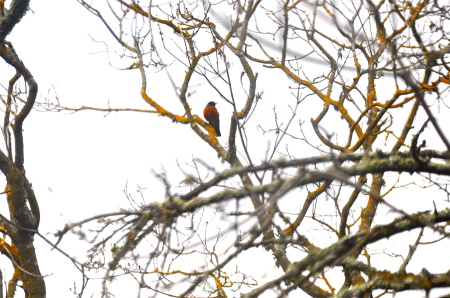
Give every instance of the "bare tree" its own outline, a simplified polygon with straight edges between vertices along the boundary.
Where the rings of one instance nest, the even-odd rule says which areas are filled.
[[[133,111],[155,114],[189,127],[227,166],[224,170],[213,169],[199,157],[194,158],[182,184],[189,189],[178,194],[164,176],[160,177],[167,189],[166,197],[154,202],[139,202],[127,192],[131,208],[69,224],[58,233],[58,244],[69,231],[83,233],[93,242],[88,261],[79,266],[104,270],[103,295],[108,297],[116,276],[133,276],[141,290],[155,297],[163,294],[172,297],[232,297],[237,292],[243,297],[257,297],[267,291],[278,297],[301,292],[313,297],[375,297],[411,290],[422,290],[427,296],[432,289],[450,286],[450,273],[434,272],[428,267],[432,261],[421,257],[418,251],[425,247],[437,253],[448,243],[448,186],[450,145],[442,125],[448,116],[447,96],[450,82],[448,26],[450,5],[437,1],[251,1],[108,1],[77,1],[98,18],[117,42],[121,60],[116,60],[124,69],[138,71],[141,76],[141,96],[150,109]],[[220,129],[229,139],[218,139],[212,126],[192,111],[199,101],[204,105],[213,98],[228,108],[229,125]],[[246,252],[260,255],[260,264],[269,264],[281,269],[277,277],[255,277],[241,269],[247,260],[241,256]],[[49,109],[68,110],[130,111],[130,108],[70,107],[54,104]],[[164,80],[174,87],[172,91],[156,93]],[[421,190],[421,204],[413,205],[413,194]],[[183,266],[194,254],[197,261],[187,270]],[[412,262],[420,264],[422,271],[407,271]],[[170,98],[183,109],[178,114]],[[402,262],[393,261],[394,256],[402,256]],[[389,243],[388,248],[377,250],[384,243]],[[397,264],[386,269],[386,261]],[[90,276],[83,270],[85,281]]]
[[[46,291],[44,279],[40,272],[34,245],[34,236],[38,229],[40,218],[39,206],[31,184],[26,177],[24,162],[24,145],[23,128],[25,120],[33,108],[38,90],[38,86],[31,73],[20,59],[12,44],[5,39],[25,14],[28,9],[29,1],[25,0],[12,0],[9,8],[5,7],[5,1],[0,1],[0,56],[4,63],[2,67],[2,74],[8,73],[8,66],[12,66],[15,71],[11,76],[6,88],[0,97],[4,106],[2,110],[4,117],[2,132],[4,140],[4,145],[0,152],[0,170],[4,176],[5,189],[2,195],[6,197],[9,215],[0,214],[0,230],[3,236],[0,242],[0,252],[9,260],[14,272],[9,279],[5,297],[14,297],[18,285],[21,285],[26,297],[45,297]],[[3,297],[3,287],[0,287],[0,296]],[[3,275],[0,275],[0,283],[3,283]]]

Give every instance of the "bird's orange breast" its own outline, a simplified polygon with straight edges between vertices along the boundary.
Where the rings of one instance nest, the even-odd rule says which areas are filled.
[[[219,120],[219,114],[217,110],[214,106],[207,106],[204,110],[204,116],[207,121],[211,123],[220,121]]]

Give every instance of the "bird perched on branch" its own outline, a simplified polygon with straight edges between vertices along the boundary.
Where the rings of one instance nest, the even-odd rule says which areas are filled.
[[[221,136],[220,129],[220,123],[219,116],[220,116],[215,106],[216,104],[217,103],[210,101],[207,105],[204,110],[204,115],[205,119],[209,122],[209,124],[213,126],[215,130],[217,138]]]

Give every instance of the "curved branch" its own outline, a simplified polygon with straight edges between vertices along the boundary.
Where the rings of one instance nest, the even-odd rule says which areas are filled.
[[[6,37],[12,30],[16,24],[20,22],[21,19],[25,14],[28,8],[30,0],[13,0],[8,11],[2,19],[0,23],[0,44],[4,44],[3,43]]]
[[[34,106],[38,90],[38,86],[31,73],[25,66],[21,60],[20,60],[11,43],[5,42],[0,45],[0,56],[9,64],[15,68],[17,72],[21,74],[27,83],[29,88],[27,99],[20,112],[18,113],[12,126],[15,140],[15,165],[20,171],[24,171],[24,154],[23,131],[23,123],[26,118]]]
[[[261,294],[265,289],[275,287],[284,281],[295,280],[294,285],[290,286],[286,291],[287,292],[302,283],[307,282],[308,278],[315,273],[320,272],[327,266],[334,266],[344,262],[347,256],[355,250],[359,250],[366,245],[392,236],[400,233],[433,224],[448,221],[450,220],[450,209],[448,208],[435,214],[429,214],[419,213],[412,216],[415,220],[408,218],[402,218],[394,220],[391,224],[376,226],[369,232],[365,231],[351,236],[346,236],[324,249],[312,251],[304,258],[300,261],[292,263],[288,271],[279,277],[244,295],[245,298],[256,297]],[[306,277],[297,277],[307,270],[310,272]],[[447,275],[448,284],[450,284],[450,280]],[[399,289],[408,289],[406,286]],[[406,278],[409,276],[402,274]],[[347,298],[352,296],[343,296]]]

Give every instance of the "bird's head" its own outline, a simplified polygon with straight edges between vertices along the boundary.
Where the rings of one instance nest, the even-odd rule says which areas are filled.
[[[212,102],[208,102],[207,106],[214,106],[215,108],[216,102],[210,101]]]

